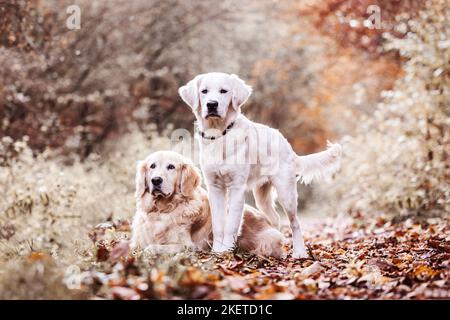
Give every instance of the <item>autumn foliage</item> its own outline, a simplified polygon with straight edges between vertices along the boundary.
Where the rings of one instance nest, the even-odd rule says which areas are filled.
[[[448,24],[440,14],[446,7],[443,2],[436,1],[428,5],[427,10],[420,13],[418,18],[409,22],[411,30],[403,39],[390,38],[385,46],[386,50],[397,50],[407,60],[403,66],[404,74],[396,83],[393,90],[382,92],[383,100],[376,108],[371,117],[366,116],[361,119],[361,125],[352,137],[347,137],[347,154],[352,160],[347,162],[342,173],[354,176],[353,180],[340,178],[338,184],[343,202],[347,202],[349,210],[396,212],[395,214],[431,215],[435,214],[447,216],[450,209],[448,201],[449,190],[447,182],[449,175],[448,148],[450,141],[448,126],[448,107],[450,103],[448,58],[450,53],[450,45],[446,38]]]
[[[278,299],[449,299],[450,238],[449,221],[449,72],[450,46],[448,38],[449,7],[443,0],[415,1],[385,0],[251,1],[245,6],[234,0],[211,6],[205,1],[163,0],[60,1],[0,0],[0,215],[0,298],[48,299],[83,298],[132,299],[216,299],[221,298]],[[239,250],[223,255],[187,250],[176,255],[150,256],[138,251],[120,259],[112,259],[111,250],[130,235],[129,222],[134,213],[134,163],[154,150],[170,149],[170,134],[179,127],[192,131],[194,117],[177,95],[177,88],[197,74],[213,70],[237,73],[253,86],[253,95],[242,109],[251,119],[279,129],[299,154],[318,151],[330,140],[343,144],[342,168],[330,182],[301,188],[299,213],[311,259],[295,260],[290,258],[291,244],[285,245],[285,261],[254,256]],[[66,6],[74,2],[82,8],[81,30],[66,29]],[[377,5],[381,14],[381,26],[372,29],[373,10]]]

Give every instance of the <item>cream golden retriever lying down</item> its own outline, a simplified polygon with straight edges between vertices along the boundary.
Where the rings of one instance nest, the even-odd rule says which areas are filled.
[[[211,213],[206,191],[200,187],[201,176],[190,160],[177,153],[169,151],[158,151],[150,155],[143,161],[138,162],[136,177],[136,214],[132,223],[132,231],[131,246],[141,248],[155,253],[174,252],[179,251],[187,247],[194,247],[200,249],[209,249],[212,241],[212,234]],[[259,255],[281,257],[284,238],[280,232],[271,226],[268,220],[255,209],[249,206],[245,206],[243,223],[237,242],[238,246],[243,249]]]

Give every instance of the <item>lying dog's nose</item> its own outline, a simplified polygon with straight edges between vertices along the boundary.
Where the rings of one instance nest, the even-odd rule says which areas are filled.
[[[217,111],[218,103],[217,101],[211,101],[207,102],[208,113],[209,112],[215,112]]]
[[[155,177],[151,179],[151,181],[154,186],[158,186],[161,185],[161,184],[163,180],[161,177]]]

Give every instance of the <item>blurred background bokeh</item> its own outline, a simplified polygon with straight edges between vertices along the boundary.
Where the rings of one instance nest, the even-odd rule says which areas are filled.
[[[103,221],[131,217],[134,212],[134,163],[155,149],[170,148],[170,131],[183,127],[192,132],[194,117],[178,96],[177,89],[197,74],[212,71],[234,72],[254,87],[254,93],[243,109],[250,119],[279,128],[300,155],[324,149],[327,140],[341,142],[345,148],[342,169],[331,183],[301,189],[302,209],[310,213],[367,219],[379,215],[400,219],[409,216],[449,216],[449,109],[450,9],[446,0],[411,1],[403,0],[251,0],[247,1],[127,0],[0,0],[0,262],[4,262],[37,251],[56,256],[67,265],[81,255],[88,255],[89,241],[81,245],[89,227]],[[81,13],[81,29],[69,30],[66,25],[68,5],[78,5]],[[372,19],[378,7],[381,16],[379,22]],[[3,289],[16,280],[3,281]]]
[[[1,133],[16,139],[28,135],[30,147],[39,152],[48,147],[67,153],[75,152],[84,158],[93,152],[98,152],[105,141],[130,129],[135,124],[142,129],[153,122],[161,132],[169,123],[192,130],[193,117],[178,97],[176,89],[197,74],[214,70],[238,74],[254,86],[254,94],[244,110],[254,119],[280,128],[299,152],[311,152],[323,147],[325,139],[351,132],[355,127],[355,117],[363,114],[370,115],[380,99],[380,92],[391,88],[401,73],[401,60],[398,50],[383,51],[384,32],[390,32],[394,37],[403,38],[410,29],[406,21],[423,7],[423,2],[404,1],[247,1],[244,5],[238,1],[181,1],[176,0],[130,1],[16,1],[2,1],[2,53],[2,120]],[[80,6],[80,30],[69,30],[66,25],[67,7],[74,4]],[[366,8],[378,3],[383,17],[378,29],[366,27],[363,22],[370,16]],[[406,22],[394,25],[398,16]]]

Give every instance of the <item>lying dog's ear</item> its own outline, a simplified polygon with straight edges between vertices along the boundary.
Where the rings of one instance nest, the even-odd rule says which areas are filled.
[[[199,186],[201,181],[201,177],[199,173],[197,168],[190,164],[182,164],[181,169],[180,187],[180,191],[183,196],[188,197],[192,196],[194,190]]]
[[[148,188],[146,180],[146,162],[144,161],[138,161],[137,164],[135,182],[136,186],[135,195],[136,198],[140,198],[144,195]]]
[[[199,101],[198,84],[202,76],[203,75],[197,75],[195,78],[190,81],[185,85],[179,88],[178,92],[183,101],[187,104],[195,111],[198,109],[199,105]]]
[[[231,77],[233,81],[232,100],[232,106],[237,112],[239,108],[247,101],[250,96],[252,92],[252,88],[236,75],[231,73]]]

